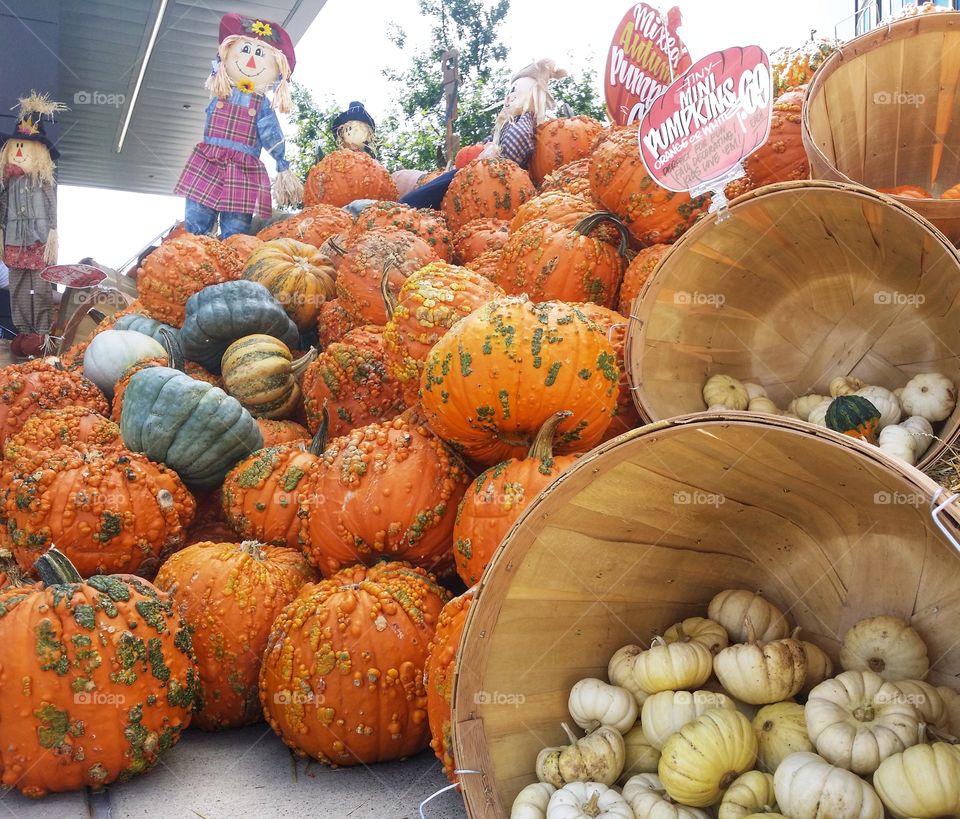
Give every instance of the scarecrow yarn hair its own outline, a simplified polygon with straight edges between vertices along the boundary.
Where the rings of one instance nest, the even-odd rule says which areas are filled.
[[[221,42],[218,49],[218,57],[215,70],[210,75],[205,85],[211,93],[211,98],[215,97],[222,98],[230,96],[232,85],[225,68],[226,53],[229,47],[239,39],[258,39],[247,35],[230,35]],[[289,78],[291,73],[286,55],[279,49],[261,40],[257,40],[264,47],[270,49],[276,60],[280,75],[280,79],[275,85],[273,93],[273,108],[280,113],[288,113],[292,108],[292,103],[289,87]]]
[[[23,117],[29,114],[37,114],[42,117],[46,117],[52,121],[54,113],[70,110],[65,104],[50,99],[48,94],[31,90],[30,95],[18,99],[19,116]]]
[[[522,77],[529,77],[535,81],[530,90],[516,100],[509,111],[505,105],[499,113],[495,121],[492,138],[493,143],[498,144],[504,127],[516,118],[514,111],[518,108],[523,112],[533,112],[536,124],[544,123],[548,112],[556,107],[556,102],[549,90],[549,81],[560,79],[567,76],[567,71],[557,68],[552,59],[541,59],[530,64],[512,77],[511,83]]]

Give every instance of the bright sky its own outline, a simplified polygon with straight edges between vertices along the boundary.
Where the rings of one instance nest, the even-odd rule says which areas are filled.
[[[313,90],[318,101],[330,97],[341,106],[360,98],[377,120],[390,105],[390,89],[379,72],[388,65],[403,67],[406,57],[387,40],[387,26],[392,20],[406,29],[410,45],[428,40],[429,27],[418,15],[417,0],[329,0],[298,45],[295,79]],[[679,0],[684,22],[681,32],[694,60],[714,50],[734,45],[758,44],[770,51],[782,46],[803,44],[814,28],[820,36],[833,36],[836,24],[846,21],[839,33],[849,37],[854,0],[804,0],[784,2],[765,0]],[[179,198],[72,187],[59,186],[60,263],[70,263],[89,255],[108,265],[118,266],[137,253],[150,239],[182,217],[183,205]],[[543,55],[576,69],[592,63],[601,84],[606,53],[619,20],[633,4],[627,0],[590,0],[584,3],[546,3],[541,0],[514,0],[502,30],[502,40],[510,49],[509,63],[518,68]],[[268,171],[274,173],[273,162],[267,158]]]

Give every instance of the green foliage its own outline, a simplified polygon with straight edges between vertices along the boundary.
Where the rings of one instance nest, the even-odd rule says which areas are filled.
[[[573,53],[569,53],[561,65],[569,71],[568,76],[552,83],[552,92],[559,106],[564,102],[569,106],[572,114],[588,115],[604,123],[608,122],[605,102],[601,92],[601,83],[594,69],[590,66],[596,62],[593,54],[586,60],[587,66],[577,69]]]
[[[338,106],[328,97],[322,108],[318,105],[309,89],[296,82],[292,82],[291,94],[294,108],[289,117],[296,125],[295,137],[286,141],[295,147],[294,155],[288,156],[292,169],[301,180],[305,180],[310,168],[317,162],[321,151],[324,155],[336,149],[335,142],[329,125],[339,112]]]

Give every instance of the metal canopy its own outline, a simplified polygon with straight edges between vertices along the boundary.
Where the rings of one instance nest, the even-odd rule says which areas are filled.
[[[190,151],[202,136],[204,111],[209,100],[204,84],[216,52],[219,20],[224,13],[236,12],[282,24],[297,43],[327,0],[267,0],[263,2],[155,0],[70,0],[60,3],[59,60],[60,96],[72,109],[59,117],[61,159],[58,164],[59,183],[170,195]],[[155,42],[137,95],[136,88],[144,56],[156,26]],[[133,113],[119,154],[117,150],[127,112],[133,102]]]

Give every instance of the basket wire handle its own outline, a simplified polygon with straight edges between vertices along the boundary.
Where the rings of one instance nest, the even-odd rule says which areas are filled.
[[[424,807],[430,802],[444,793],[459,787],[459,781],[448,785],[436,791],[420,803],[419,808],[419,813],[420,819],[428,819],[424,811]],[[482,775],[482,771],[469,769],[455,769],[453,773],[457,775],[470,774]]]
[[[946,526],[941,517],[943,510],[960,497],[960,493],[949,494],[945,499],[938,503],[938,499],[947,494],[941,486],[935,493],[931,499],[931,516],[934,522],[947,539],[958,553],[960,553],[960,544]]]

